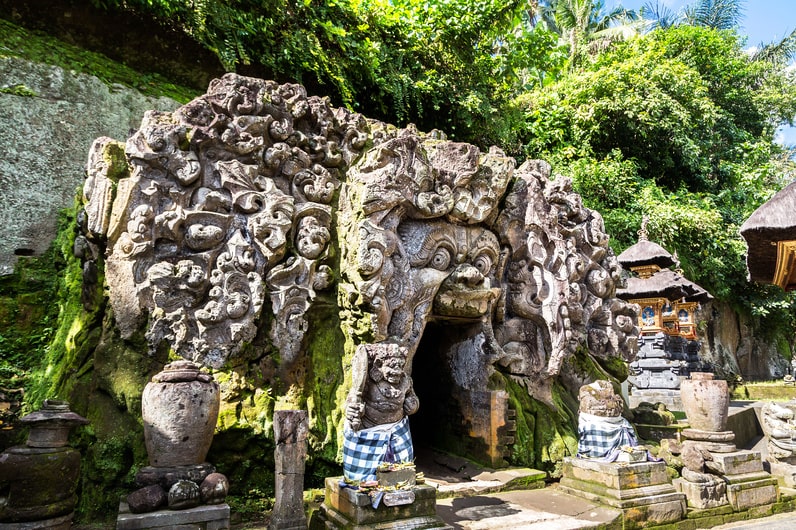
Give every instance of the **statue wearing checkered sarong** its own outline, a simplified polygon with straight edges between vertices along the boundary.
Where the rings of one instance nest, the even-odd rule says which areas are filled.
[[[617,395],[609,381],[599,380],[587,385],[583,385],[579,390],[578,456],[588,458],[595,458],[611,461],[616,460],[622,448],[638,446],[637,436],[633,427],[626,419],[621,416],[624,405],[621,396]]]
[[[352,364],[353,385],[346,401],[346,423],[344,431],[343,460],[344,476],[351,481],[375,480],[377,467],[384,462],[412,462],[414,457],[408,417],[419,409],[419,402],[412,386],[412,381],[405,369],[408,350],[395,344],[379,343],[358,346]]]

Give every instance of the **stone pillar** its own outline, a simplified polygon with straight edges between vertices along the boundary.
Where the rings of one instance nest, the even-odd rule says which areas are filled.
[[[274,530],[303,530],[307,528],[307,521],[304,509],[303,494],[305,463],[307,452],[308,419],[307,412],[303,410],[282,410],[274,412],[275,460],[276,473],[275,484],[275,503],[269,529]]]

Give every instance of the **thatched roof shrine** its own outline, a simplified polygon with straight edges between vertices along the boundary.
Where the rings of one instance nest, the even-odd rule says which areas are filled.
[[[626,300],[661,296],[673,301],[683,299],[688,302],[705,302],[712,299],[711,295],[703,288],[687,279],[680,274],[668,269],[661,269],[647,278],[631,277],[627,279],[626,288],[617,290],[617,297]]]
[[[661,268],[665,268],[674,265],[676,261],[671,254],[659,245],[646,239],[642,236],[638,242],[627,249],[617,257],[618,261],[627,269],[638,266],[653,264]]]
[[[747,244],[747,267],[750,280],[762,283],[775,284],[787,290],[796,288],[796,274],[794,264],[794,254],[796,250],[796,181],[781,190],[754,212],[741,227],[740,232]]]

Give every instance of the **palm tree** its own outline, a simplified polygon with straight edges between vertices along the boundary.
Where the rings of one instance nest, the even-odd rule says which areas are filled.
[[[666,28],[681,25],[687,25],[711,28],[720,30],[725,29],[738,29],[743,16],[744,0],[699,0],[687,6],[679,13],[675,13],[659,0],[646,2],[640,11],[642,18],[648,22],[647,29]]]
[[[752,56],[752,60],[762,60],[770,62],[780,67],[785,67],[791,63],[796,57],[796,28],[791,33],[779,41],[766,44],[764,43],[759,44]]]
[[[572,67],[577,64],[589,53],[603,48],[614,41],[623,39],[637,32],[635,12],[617,7],[608,12],[604,12],[604,0],[548,0],[537,3],[536,22],[542,24],[549,30],[558,34],[561,40],[568,45]]]
[[[719,30],[726,29],[734,29],[739,27],[743,16],[743,0],[699,0],[691,5],[686,7],[684,14],[686,24],[697,26],[706,27]]]
[[[646,2],[639,12],[642,19],[650,22],[647,27],[648,31],[658,28],[669,28],[677,25],[682,18],[659,0],[652,2]]]

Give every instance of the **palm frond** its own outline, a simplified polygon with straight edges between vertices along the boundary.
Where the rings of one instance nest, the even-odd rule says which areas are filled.
[[[752,60],[757,61],[765,61],[780,66],[784,66],[788,64],[796,58],[796,28],[791,33],[779,41],[773,42],[767,44],[763,43],[759,45],[757,50],[752,56]]]

